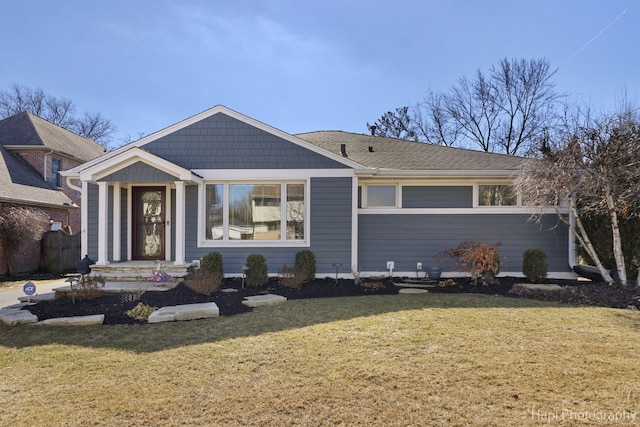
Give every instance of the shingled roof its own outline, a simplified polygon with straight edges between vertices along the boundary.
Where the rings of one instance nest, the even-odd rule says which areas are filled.
[[[50,149],[81,162],[89,161],[103,154],[105,149],[94,141],[80,136],[61,127],[53,124],[37,116],[27,112],[23,112],[0,121],[0,145],[18,149],[18,147],[25,149],[32,149],[40,147]]]
[[[17,155],[8,151],[4,147],[0,147],[0,201],[4,201],[30,205],[55,206],[62,207],[65,203],[71,205],[71,200],[61,191],[52,184],[44,180],[32,166],[27,163]]]
[[[52,150],[56,153],[74,159],[79,162],[85,162],[103,154],[104,150],[101,146],[93,141],[74,134],[39,117],[29,113],[23,112],[0,121],[0,201],[39,206],[61,207],[65,205],[72,205],[72,201],[59,189],[54,185],[44,180],[42,176],[27,162],[16,152],[33,150],[47,152]]]
[[[305,141],[337,154],[343,155],[341,145],[345,144],[346,157],[368,168],[384,170],[413,171],[452,171],[479,172],[486,171],[512,173],[519,169],[523,158],[509,155],[491,153],[404,140],[338,131],[320,131],[294,135]]]

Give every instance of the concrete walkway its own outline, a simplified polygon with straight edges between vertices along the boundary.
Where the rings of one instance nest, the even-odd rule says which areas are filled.
[[[12,305],[19,303],[19,298],[27,296],[23,291],[22,286],[18,286],[20,287],[7,290],[0,290],[0,308],[6,307]],[[62,280],[44,284],[38,284],[36,281],[36,294],[40,295],[52,293],[54,288],[62,287],[69,284],[64,282],[64,279],[60,279]]]

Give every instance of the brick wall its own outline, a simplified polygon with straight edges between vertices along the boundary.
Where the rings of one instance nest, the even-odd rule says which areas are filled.
[[[51,179],[52,161],[52,157],[61,159],[61,170],[68,170],[80,164],[80,163],[69,159],[48,154],[48,152],[24,152],[18,154],[27,162],[44,178],[43,174],[45,169],[45,158],[46,160],[46,167],[47,179]],[[68,209],[63,212],[53,212],[49,215],[57,222],[61,222],[63,227],[70,227],[73,233],[79,232],[81,223],[80,216],[80,207]],[[64,177],[61,177],[61,189],[64,194],[71,199],[72,202],[80,206],[81,200],[79,192],[73,189],[68,186]]]
[[[22,273],[35,272],[40,269],[40,242],[38,241],[23,245],[19,248],[15,263],[16,263],[16,273],[18,274]],[[8,266],[2,245],[0,245],[0,275],[5,276],[9,274],[9,270]]]

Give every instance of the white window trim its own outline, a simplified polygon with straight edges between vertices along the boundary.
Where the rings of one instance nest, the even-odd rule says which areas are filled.
[[[489,209],[493,210],[498,209],[506,209],[511,210],[515,209],[522,208],[521,201],[521,196],[520,192],[517,193],[516,198],[516,205],[479,205],[479,198],[480,186],[495,186],[499,185],[504,186],[513,186],[513,183],[506,182],[502,181],[497,181],[495,182],[484,182],[478,183],[474,185],[473,196],[473,209]]]
[[[377,182],[375,183],[370,183],[362,184],[361,201],[363,209],[368,209],[385,210],[398,209],[402,208],[402,196],[401,192],[403,186],[397,183],[381,182]],[[395,206],[377,206],[369,207],[368,202],[368,187],[380,187],[382,186],[387,187],[395,187]]]
[[[406,215],[422,214],[445,215],[496,214],[532,214],[536,213],[555,214],[556,210],[552,207],[542,208],[522,205],[522,198],[519,192],[517,196],[517,205],[511,206],[479,206],[479,185],[513,185],[513,183],[502,180],[484,180],[472,182],[461,180],[442,182],[400,181],[381,180],[373,182],[360,180],[358,185],[362,188],[361,197],[361,207],[357,209],[358,214],[371,215],[381,214]],[[468,208],[402,208],[402,201],[403,188],[411,186],[435,186],[439,187],[454,186],[467,186],[472,188],[472,206]],[[396,207],[367,207],[367,186],[378,186],[376,185],[396,186]]]
[[[204,181],[199,187],[198,196],[197,230],[198,236],[198,247],[208,247],[212,248],[223,247],[310,247],[310,177],[305,179],[260,180],[262,179]],[[228,236],[229,228],[229,187],[233,184],[258,184],[262,185],[273,184],[281,185],[281,240],[229,240]],[[286,211],[286,184],[304,184],[304,234],[305,238],[301,240],[286,240],[286,224],[287,220]],[[223,240],[212,240],[206,239],[206,215],[204,215],[206,202],[206,185],[223,184]]]

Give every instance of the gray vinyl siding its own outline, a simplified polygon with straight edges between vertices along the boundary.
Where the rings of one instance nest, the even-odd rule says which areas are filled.
[[[128,223],[127,223],[131,209],[128,203],[128,189],[122,187],[120,191],[121,219],[121,229],[120,233],[121,241],[121,260],[127,260],[128,243],[130,236],[128,236]]]
[[[196,261],[209,252],[218,252],[222,255],[225,274],[240,276],[242,272],[241,268],[249,254],[258,253],[266,258],[269,274],[277,274],[281,267],[285,265],[292,267],[295,261],[295,256],[298,251],[308,249],[315,253],[316,261],[317,274],[329,274],[335,270],[334,263],[339,262],[343,265],[342,272],[350,272],[351,248],[351,178],[311,178],[310,193],[307,197],[308,205],[311,209],[310,247],[234,247],[232,242],[227,247],[201,248],[197,247],[197,187],[193,186],[187,187],[186,196],[187,209],[186,220],[186,262]]]
[[[158,182],[176,181],[176,178],[165,172],[157,169],[142,162],[137,162],[113,173],[99,180],[101,181],[114,182],[126,182],[130,183],[139,182],[143,182],[147,183]]]
[[[107,214],[107,220],[108,236],[109,236],[107,249],[107,253],[110,259],[113,252],[113,221],[114,217],[113,213],[113,209],[108,209]],[[108,205],[113,207],[114,193],[114,189],[112,186],[108,186],[108,192],[107,190],[108,200]]]
[[[171,246],[170,250],[169,259],[175,260],[176,244],[176,228],[172,225],[176,224],[176,213],[177,209],[176,196],[176,190],[172,188],[169,192],[171,199],[171,204],[170,208],[171,212],[171,223],[170,227],[171,237]]]
[[[98,186],[93,184],[83,183],[83,185],[87,185],[87,201],[83,200],[82,202],[86,207],[88,215],[88,227],[87,231],[88,246],[87,251],[90,258],[97,261],[98,253],[98,238],[97,240],[98,232],[98,201],[99,197],[98,190]]]
[[[569,270],[567,259],[568,253],[568,229],[562,225],[555,226],[558,221],[555,215],[545,216],[541,225],[527,221],[529,216],[525,214],[413,215],[359,215],[359,267],[361,271],[386,271],[386,261],[395,261],[395,271],[415,271],[417,261],[422,263],[425,268],[437,264],[436,255],[446,248],[454,247],[464,241],[478,241],[493,244],[501,241],[500,252],[507,259],[501,270],[505,271],[522,272],[522,253],[529,248],[540,248],[546,253],[548,260],[548,271],[564,272]],[[453,267],[450,260],[441,265],[444,271],[451,271]]]
[[[402,208],[473,208],[473,186],[402,186]]]
[[[298,169],[343,168],[348,167],[324,156],[221,113],[219,113],[144,145],[143,149],[187,169]]]

